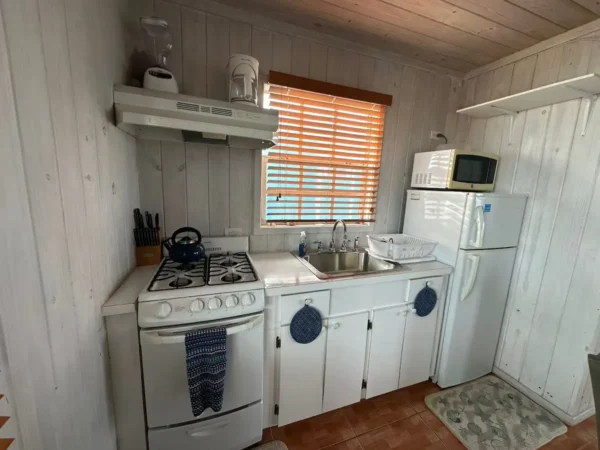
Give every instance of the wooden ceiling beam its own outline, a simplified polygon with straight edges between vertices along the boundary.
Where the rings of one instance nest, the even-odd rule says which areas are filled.
[[[600,16],[600,3],[596,0],[573,0],[577,3],[588,10],[594,13],[595,14]]]
[[[595,20],[598,16],[574,1],[568,0],[508,0],[512,3],[524,9],[564,27],[570,29],[580,26]]]
[[[566,28],[526,10],[508,1],[502,0],[445,0],[449,3],[478,15],[486,18],[511,29],[516,30],[538,40],[543,40],[557,35],[567,30]]]

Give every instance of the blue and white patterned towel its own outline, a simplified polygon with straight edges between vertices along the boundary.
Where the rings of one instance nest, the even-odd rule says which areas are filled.
[[[227,333],[225,328],[214,328],[194,331],[187,333],[185,337],[187,375],[190,399],[194,416],[199,416],[205,409],[210,408],[217,413],[222,408],[226,370],[226,345]]]

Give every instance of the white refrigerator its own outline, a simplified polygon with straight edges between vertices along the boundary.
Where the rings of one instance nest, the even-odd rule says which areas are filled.
[[[403,233],[439,242],[433,254],[442,262],[455,268],[449,284],[446,305],[446,311],[435,378],[440,387],[449,387],[475,379],[491,372],[500,333],[527,197],[521,195],[436,191],[408,190]]]

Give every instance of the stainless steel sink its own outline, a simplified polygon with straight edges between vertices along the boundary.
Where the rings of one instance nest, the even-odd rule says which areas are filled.
[[[410,269],[387,262],[371,256],[367,252],[362,251],[342,252],[327,252],[311,254],[301,258],[296,253],[292,252],[301,262],[319,278],[324,279],[372,274],[394,270],[399,271],[408,271]]]

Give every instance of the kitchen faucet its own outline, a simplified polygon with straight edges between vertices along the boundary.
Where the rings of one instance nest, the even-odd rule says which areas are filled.
[[[332,238],[330,244],[330,252],[335,252],[335,233],[338,223],[342,223],[344,231],[343,240],[340,250],[342,252],[346,252],[347,250],[346,243],[347,245],[347,227],[344,221],[345,220],[338,219],[334,224],[332,232]]]

